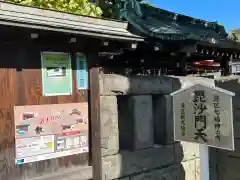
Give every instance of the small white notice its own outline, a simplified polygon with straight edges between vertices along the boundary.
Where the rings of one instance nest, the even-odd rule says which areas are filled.
[[[53,135],[49,135],[47,136],[33,137],[21,139],[16,139],[16,158],[19,159],[28,156],[34,156],[43,154],[48,153],[53,153],[54,151],[54,137]]]

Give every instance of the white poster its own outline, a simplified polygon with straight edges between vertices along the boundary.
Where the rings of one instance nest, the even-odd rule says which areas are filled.
[[[72,155],[81,153],[88,152],[88,103],[85,102],[83,103],[56,104],[46,105],[18,106],[14,107],[15,122],[15,126],[16,158],[16,164],[21,164],[54,158]]]

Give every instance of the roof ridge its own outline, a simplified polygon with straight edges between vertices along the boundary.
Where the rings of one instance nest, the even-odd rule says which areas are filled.
[[[197,18],[190,16],[175,12],[160,8],[149,5],[149,4],[138,2],[141,3],[142,7],[148,7],[152,9],[155,9],[156,11],[163,12],[163,14],[165,13],[174,16],[171,18],[170,16],[168,17],[172,19],[173,20],[178,21],[180,17],[185,18],[190,20],[188,21],[192,24],[206,25],[205,26],[205,27],[210,29],[214,29],[216,30],[220,28],[224,28],[225,32],[226,32],[226,31],[223,25],[220,24],[216,21],[209,21],[198,18]],[[154,12],[153,12],[152,14],[158,14]],[[175,18],[177,18],[178,19],[173,19]],[[190,21],[191,20],[193,21]],[[181,21],[180,22],[181,24]]]

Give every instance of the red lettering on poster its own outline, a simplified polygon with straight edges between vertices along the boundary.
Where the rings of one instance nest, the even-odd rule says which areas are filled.
[[[68,132],[62,133],[62,136],[67,136],[76,135],[80,134],[80,131],[75,131],[71,132]]]
[[[47,116],[43,118],[42,118],[40,122],[40,124],[43,124],[58,120],[61,120],[62,119],[61,116]]]

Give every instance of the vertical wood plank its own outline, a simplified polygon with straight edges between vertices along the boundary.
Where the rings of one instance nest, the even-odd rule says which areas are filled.
[[[98,57],[96,52],[96,54],[90,53],[88,57],[88,61],[90,62],[89,77],[90,100],[90,114],[89,112],[90,118],[90,126],[91,132],[90,136],[91,142],[91,152],[93,171],[93,180],[102,180],[102,170],[101,141],[100,136],[101,138],[100,125],[100,104],[99,83],[99,67],[95,67],[94,64],[95,63]]]
[[[0,101],[1,99],[0,108],[0,179],[8,180],[12,180],[12,177],[17,174],[18,169],[15,168],[14,160],[15,150],[15,136],[14,138],[15,133],[14,122],[12,121],[14,117],[13,114],[13,110],[16,97],[16,88],[15,84],[16,74],[15,64],[13,61],[15,58],[14,50],[15,50],[11,44],[0,44],[0,53],[1,57],[0,68]]]

